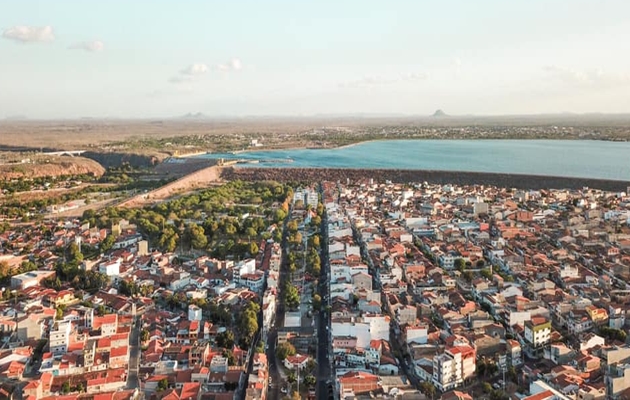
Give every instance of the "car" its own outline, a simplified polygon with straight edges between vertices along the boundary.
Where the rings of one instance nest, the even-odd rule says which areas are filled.
[[[285,394],[289,393],[288,392],[287,388],[284,387],[280,389],[281,393]]]
[[[499,390],[501,386],[497,383],[494,383],[492,386],[493,388],[498,390],[498,388]]]

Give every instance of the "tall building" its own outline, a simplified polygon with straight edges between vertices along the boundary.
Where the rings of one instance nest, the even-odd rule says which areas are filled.
[[[55,355],[62,355],[66,353],[68,348],[70,338],[70,334],[72,329],[72,323],[69,321],[57,321],[51,329],[49,337],[49,343],[50,351]]]
[[[526,348],[526,350],[531,357],[537,357],[541,355],[545,346],[549,345],[551,338],[551,322],[543,317],[534,317],[524,323],[524,337]]]
[[[445,352],[434,357],[433,362],[433,384],[442,392],[450,390],[463,384],[465,380],[473,377],[476,369],[476,353],[474,348],[468,345],[460,345],[447,348]]]

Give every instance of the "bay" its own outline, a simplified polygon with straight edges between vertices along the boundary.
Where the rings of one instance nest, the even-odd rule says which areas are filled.
[[[243,167],[298,167],[302,168],[317,167],[335,168],[444,170],[451,171],[509,173],[621,180],[630,180],[630,142],[619,142],[580,140],[383,140],[366,142],[333,149],[302,149],[247,151],[235,154],[229,153],[210,153],[199,157],[239,160],[258,161],[258,164],[237,164]]]

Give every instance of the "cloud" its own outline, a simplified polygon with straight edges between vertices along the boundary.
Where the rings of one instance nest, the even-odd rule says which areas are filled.
[[[343,82],[338,85],[341,88],[358,88],[389,85],[401,82],[411,82],[424,80],[427,78],[427,74],[423,73],[407,73],[409,74],[404,74],[397,77],[367,76],[357,80],[347,82]]]
[[[92,41],[80,42],[70,45],[68,49],[77,50],[82,50],[90,52],[97,52],[102,51],[104,47],[104,43],[103,42],[98,40],[97,40]]]
[[[201,75],[206,73],[209,69],[207,65],[202,63],[193,63],[179,72],[184,75],[195,76]]]
[[[195,79],[191,76],[181,75],[177,75],[168,79],[168,82],[174,84],[180,84],[193,82]]]
[[[168,82],[174,84],[183,84],[195,82],[203,75],[207,73],[210,69],[207,64],[201,63],[194,63],[181,70],[180,70],[178,74],[168,79]],[[228,62],[224,64],[220,64],[213,66],[213,70],[229,72],[234,72],[242,70],[243,66],[241,60],[237,58],[233,58]]]
[[[460,68],[462,64],[462,62],[460,58],[456,57],[452,59],[452,65],[456,68]]]
[[[626,74],[614,73],[607,72],[600,68],[582,71],[555,65],[543,66],[543,71],[551,78],[573,86],[578,86],[599,88],[612,87],[622,85],[630,84],[630,75]]]
[[[50,42],[54,41],[55,37],[52,26],[35,27],[33,26],[14,26],[4,30],[2,36],[3,38],[22,43],[27,43]]]
[[[220,64],[216,65],[216,69],[220,71],[230,72],[234,72],[242,70],[243,66],[241,60],[238,58],[232,58],[229,62],[222,64]]]
[[[168,79],[168,82],[174,84],[182,84],[191,83],[199,79],[200,76],[206,73],[209,69],[207,65],[203,63],[193,63],[179,71],[178,74]]]

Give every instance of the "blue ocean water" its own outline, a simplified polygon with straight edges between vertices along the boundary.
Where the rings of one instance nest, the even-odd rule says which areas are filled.
[[[319,167],[342,168],[377,168],[509,173],[623,180],[630,180],[630,142],[619,142],[576,140],[385,140],[360,143],[356,145],[333,149],[303,149],[254,151],[235,154],[227,153],[212,153],[200,157],[249,160],[259,160],[260,164],[242,164],[243,167],[251,166],[260,167]],[[281,162],[285,160],[292,160],[292,162]]]

